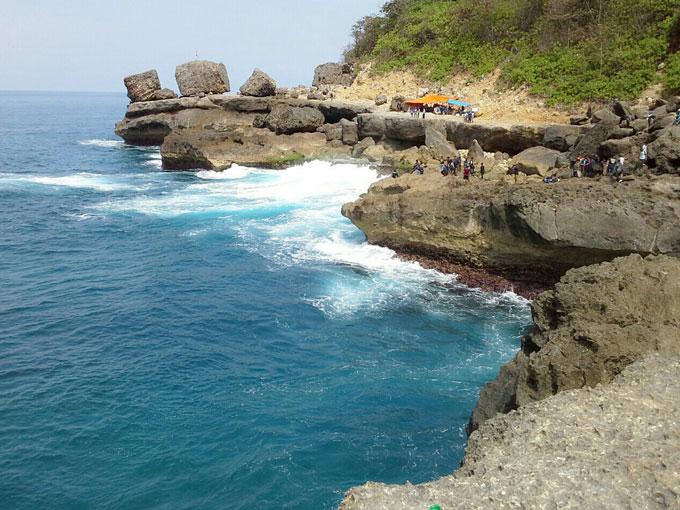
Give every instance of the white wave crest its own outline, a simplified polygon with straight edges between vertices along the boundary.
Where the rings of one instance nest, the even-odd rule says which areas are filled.
[[[254,169],[237,165],[233,165],[229,170],[219,171],[205,170],[197,172],[196,176],[204,180],[231,180],[244,178],[256,172],[256,169]]]
[[[145,186],[135,186],[127,182],[121,182],[116,178],[108,177],[103,175],[84,172],[63,176],[28,175],[26,174],[12,174],[5,177],[7,181],[18,183],[25,183],[41,185],[72,188],[91,189],[102,192],[107,192],[123,190],[142,190]]]
[[[78,144],[88,146],[94,146],[106,148],[113,148],[125,146],[125,142],[121,140],[113,140],[95,139],[86,140],[78,141]]]

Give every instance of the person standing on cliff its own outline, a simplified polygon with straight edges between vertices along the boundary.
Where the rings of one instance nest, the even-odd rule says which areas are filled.
[[[470,172],[470,168],[468,164],[466,163],[464,167],[463,176],[465,184],[468,184],[469,182]]]
[[[647,158],[648,151],[647,146],[646,144],[643,144],[640,151],[638,165],[637,163],[636,169],[639,170],[643,168],[645,166]]]
[[[480,179],[484,181],[485,169],[484,163],[481,163],[480,168]]]

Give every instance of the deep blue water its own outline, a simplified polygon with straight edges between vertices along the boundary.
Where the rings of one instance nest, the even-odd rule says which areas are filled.
[[[446,276],[393,258],[389,250],[365,245],[363,235],[340,215],[340,205],[364,192],[376,176],[369,168],[318,162],[282,171],[235,168],[225,173],[160,173],[158,149],[127,147],[113,135],[114,123],[123,117],[127,98],[118,94],[2,93],[0,100],[0,507],[10,509],[138,508],[143,509],[335,509],[347,488],[370,479],[392,483],[421,482],[451,473],[462,459],[467,421],[481,387],[515,351],[531,317],[526,302],[510,294],[501,296],[465,289]]]

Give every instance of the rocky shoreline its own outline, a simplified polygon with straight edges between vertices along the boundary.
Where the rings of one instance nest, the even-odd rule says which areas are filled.
[[[680,375],[680,175],[680,126],[674,125],[680,98],[674,97],[647,105],[620,102],[572,118],[570,124],[502,124],[490,122],[467,123],[451,116],[412,117],[403,112],[403,96],[367,102],[334,101],[332,91],[351,83],[351,70],[340,64],[319,66],[312,88],[279,89],[268,75],[257,69],[236,95],[222,95],[231,89],[225,67],[220,64],[198,61],[178,66],[176,77],[183,98],[161,87],[154,70],[124,79],[132,102],[115,132],[131,145],[160,145],[164,170],[227,169],[234,164],[279,168],[311,159],[347,160],[397,170],[398,178],[378,181],[359,200],[343,206],[342,213],[366,234],[368,242],[390,247],[402,257],[448,273],[456,273],[464,284],[496,292],[511,290],[532,300],[535,329],[523,339],[521,352],[483,390],[469,425],[470,438],[463,467],[452,475],[423,485],[388,486],[371,482],[348,491],[341,506],[342,510],[417,508],[439,503],[443,508],[602,507],[663,508],[680,504],[680,443],[664,431],[677,430],[678,405],[668,397]],[[488,182],[465,183],[461,177],[439,175],[439,160],[460,156],[485,164]],[[603,160],[624,158],[626,179],[573,179],[583,155],[593,161],[591,173],[603,173]],[[426,164],[425,176],[410,173],[416,159]],[[562,181],[545,185],[542,177],[556,174]],[[641,146],[647,147],[647,159],[636,165]]]
[[[437,504],[446,509],[529,508],[673,508],[680,504],[680,409],[677,399],[680,370],[680,262],[677,258],[631,256],[608,263],[570,270],[553,291],[542,294],[532,305],[535,327],[523,341],[520,353],[502,368],[496,379],[485,386],[470,423],[470,435],[463,464],[455,473],[421,485],[389,485],[372,482],[347,490],[340,510],[409,510]]]

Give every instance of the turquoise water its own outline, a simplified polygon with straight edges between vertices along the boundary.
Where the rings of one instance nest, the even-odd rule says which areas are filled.
[[[465,289],[447,276],[394,258],[389,250],[364,244],[364,236],[340,215],[340,205],[361,195],[378,176],[367,167],[316,162],[281,171],[235,167],[227,172],[161,173],[159,149],[127,147],[113,135],[113,125],[125,113],[126,97],[114,94],[53,94],[0,92],[0,507],[11,509],[55,508],[176,509],[336,508],[346,488],[370,480],[398,483],[424,481],[453,472],[462,458],[467,420],[481,388],[513,354],[531,318],[527,302],[511,294],[495,295]]]

